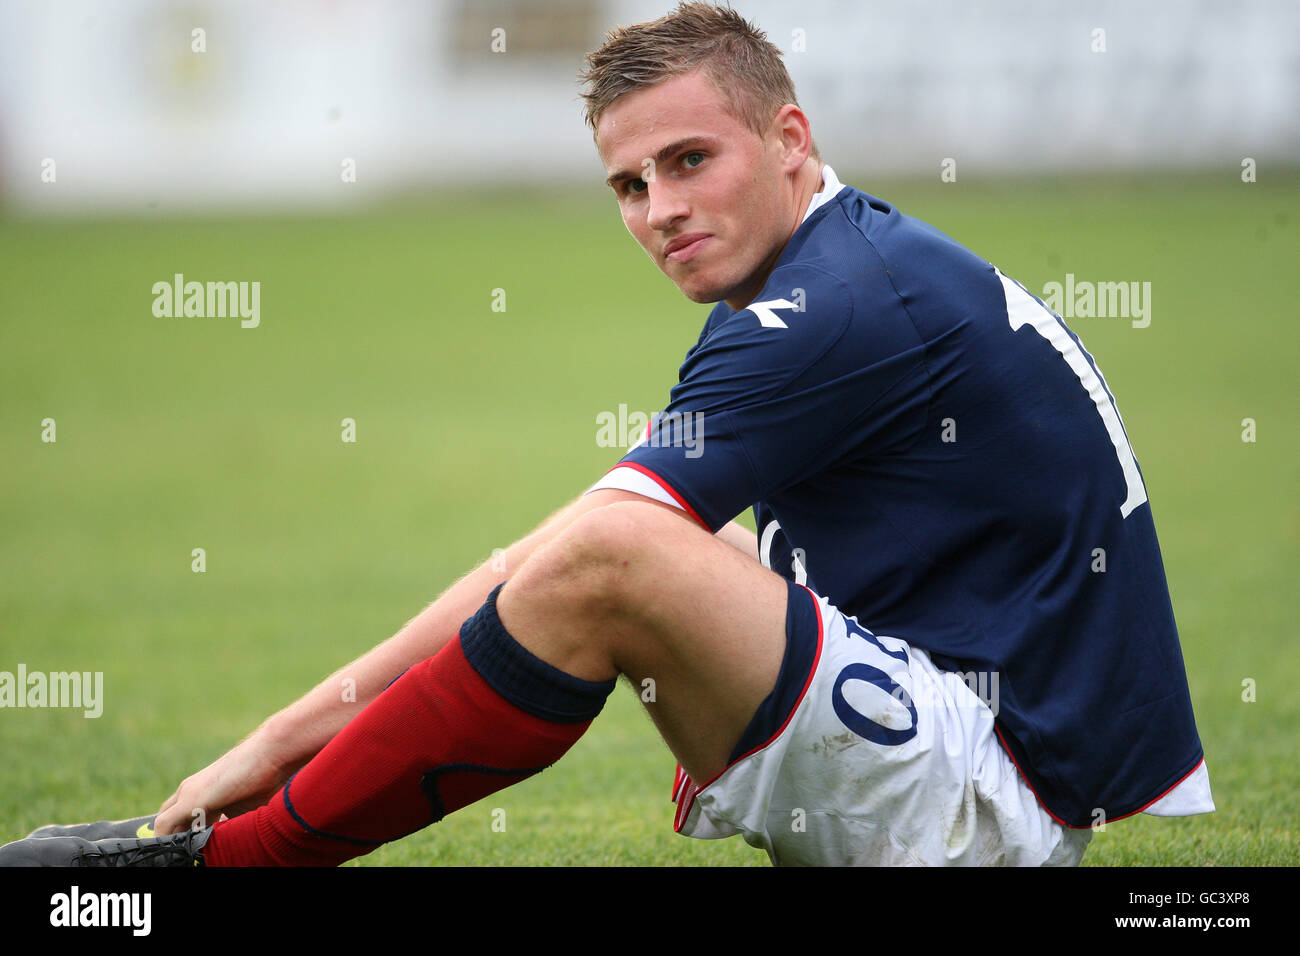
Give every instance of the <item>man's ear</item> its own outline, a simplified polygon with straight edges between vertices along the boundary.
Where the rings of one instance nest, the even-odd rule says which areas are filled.
[[[796,104],[786,104],[779,110],[774,119],[774,128],[781,141],[783,152],[782,160],[783,170],[789,174],[800,168],[812,153],[813,143],[810,124],[806,115]]]

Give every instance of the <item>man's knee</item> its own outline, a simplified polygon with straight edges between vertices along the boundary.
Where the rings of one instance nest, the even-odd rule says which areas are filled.
[[[671,547],[666,540],[678,533],[685,519],[652,502],[617,502],[584,514],[522,567],[511,584],[520,589],[538,589],[556,599],[608,611],[628,607],[645,598]]]

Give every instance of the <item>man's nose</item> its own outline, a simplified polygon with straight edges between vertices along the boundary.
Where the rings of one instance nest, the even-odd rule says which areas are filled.
[[[674,223],[688,215],[688,206],[680,192],[673,189],[659,179],[647,183],[649,198],[647,213],[647,225],[656,230],[664,230],[670,228]]]

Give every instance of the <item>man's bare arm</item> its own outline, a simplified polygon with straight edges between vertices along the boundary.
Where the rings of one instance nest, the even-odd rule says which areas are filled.
[[[739,550],[755,561],[759,561],[758,546],[758,540],[755,533],[736,522],[732,521],[717,532],[716,537]]]
[[[460,579],[395,635],[331,675],[296,702],[270,717],[251,735],[208,767],[185,779],[160,809],[154,832],[164,834],[188,828],[200,809],[208,821],[222,813],[233,815],[261,805],[271,798],[289,777],[314,757],[352,718],[406,668],[433,655],[456,636],[462,623],[476,612],[494,587],[507,579],[537,550],[585,513],[621,500],[652,500],[636,494],[609,488],[587,494],[561,509],[495,559],[487,562]],[[755,536],[734,522],[720,531],[718,536],[756,558]],[[354,681],[346,700],[342,691],[345,678]]]

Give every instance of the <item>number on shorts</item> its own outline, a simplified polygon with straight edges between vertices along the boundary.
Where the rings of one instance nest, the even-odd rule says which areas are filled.
[[[883,746],[896,746],[905,743],[917,735],[917,713],[914,703],[906,690],[884,671],[864,662],[856,662],[845,666],[835,680],[832,691],[832,705],[836,715],[847,728],[859,736]],[[864,681],[875,685],[906,707],[911,719],[910,726],[900,729],[884,726],[854,709],[843,693],[843,685],[850,680]],[[907,664],[908,656],[905,649],[890,650],[873,634],[848,618],[844,618],[848,633],[866,640],[889,657]]]

